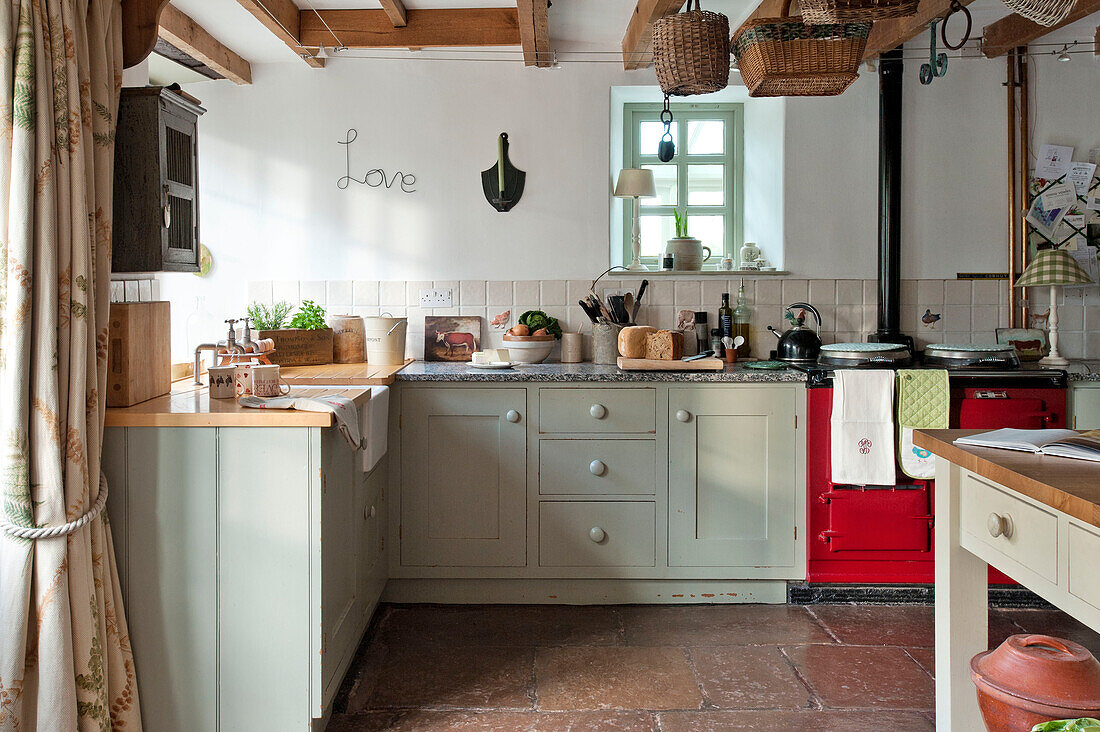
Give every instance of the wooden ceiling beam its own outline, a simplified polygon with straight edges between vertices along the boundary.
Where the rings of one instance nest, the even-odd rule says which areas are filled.
[[[624,69],[631,70],[645,68],[652,64],[653,21],[677,12],[684,5],[684,0],[638,0],[626,30],[622,43]]]
[[[380,0],[381,6],[386,13],[394,27],[403,27],[407,26],[407,12],[402,0]]]
[[[377,48],[519,46],[521,41],[516,8],[467,8],[463,9],[442,9],[406,10],[407,26],[394,28],[385,11],[367,9],[319,10],[320,17],[311,10],[300,12],[300,43],[312,47],[333,42],[331,31],[349,48]]]
[[[952,0],[920,0],[916,14],[907,17],[878,20],[873,24],[864,55],[865,60],[876,57],[883,52],[893,49],[922,34],[928,34],[928,26],[932,20],[944,17],[950,10]],[[958,0],[961,5],[969,5],[973,0]]]
[[[238,0],[238,2],[309,65],[315,68],[323,68],[325,64],[324,58],[315,58],[311,49],[303,47],[300,40],[300,18],[301,12],[292,0]]]
[[[159,36],[173,47],[205,65],[222,76],[240,85],[252,84],[251,70],[248,62],[216,39],[191,18],[169,4],[162,12],[159,21]]]
[[[553,53],[550,47],[550,41],[548,19],[548,5],[547,0],[517,0],[517,9],[521,43],[523,51],[525,66],[536,66],[542,68],[547,68],[553,65]]]
[[[1042,26],[1015,13],[1009,15],[985,27],[982,33],[982,52],[986,57],[993,58],[1003,55],[1015,47],[1025,46],[1052,31],[1070,24],[1100,10],[1100,0],[1079,0],[1064,21],[1052,26]]]
[[[169,0],[122,0],[121,14],[122,20],[123,68],[130,68],[144,61],[154,49],[158,35],[158,18]]]

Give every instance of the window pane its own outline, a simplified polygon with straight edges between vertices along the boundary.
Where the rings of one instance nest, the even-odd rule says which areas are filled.
[[[714,264],[714,260],[721,257],[724,252],[724,217],[719,215],[712,216],[688,216],[688,233],[701,241],[703,245],[710,248],[713,256],[709,264]]]
[[[642,167],[653,171],[657,196],[653,198],[644,198],[640,200],[641,205],[667,205],[674,206],[678,203],[677,198],[678,194],[677,183],[677,169],[675,165],[646,165]]]
[[[641,256],[655,257],[664,251],[667,240],[675,236],[675,226],[674,217],[670,216],[644,215],[640,217],[641,237]]]
[[[724,206],[724,165],[688,165],[688,205],[711,206]]]
[[[713,154],[724,154],[724,122],[720,120],[690,120],[688,124],[688,155]]]
[[[638,148],[641,155],[656,155],[658,150],[658,143],[664,133],[664,124],[658,121],[644,121],[640,123],[640,128],[638,142]],[[674,141],[677,139],[678,131],[678,123],[673,120],[670,130]]]

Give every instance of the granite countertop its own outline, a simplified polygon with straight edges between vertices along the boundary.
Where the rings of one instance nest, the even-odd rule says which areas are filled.
[[[1066,369],[1070,382],[1100,382],[1100,361],[1096,360],[1073,360]]]
[[[565,364],[556,362],[537,364],[520,364],[510,369],[500,370],[473,369],[468,364],[415,361],[396,374],[397,382],[666,382],[689,383],[800,383],[806,380],[806,374],[793,369],[771,370],[746,369],[742,364],[726,365],[723,371],[676,372],[658,371],[622,371],[617,366],[591,363]]]

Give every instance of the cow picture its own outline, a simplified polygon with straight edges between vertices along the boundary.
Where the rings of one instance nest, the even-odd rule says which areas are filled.
[[[425,361],[442,361],[467,362],[471,361],[473,352],[480,350],[481,318],[474,316],[425,316]]]

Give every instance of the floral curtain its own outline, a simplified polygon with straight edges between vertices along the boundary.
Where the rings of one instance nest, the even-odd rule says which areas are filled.
[[[101,513],[107,488],[100,474],[107,354],[114,134],[122,65],[120,0],[0,0],[0,298],[0,730],[140,729],[136,679],[106,513]]]

